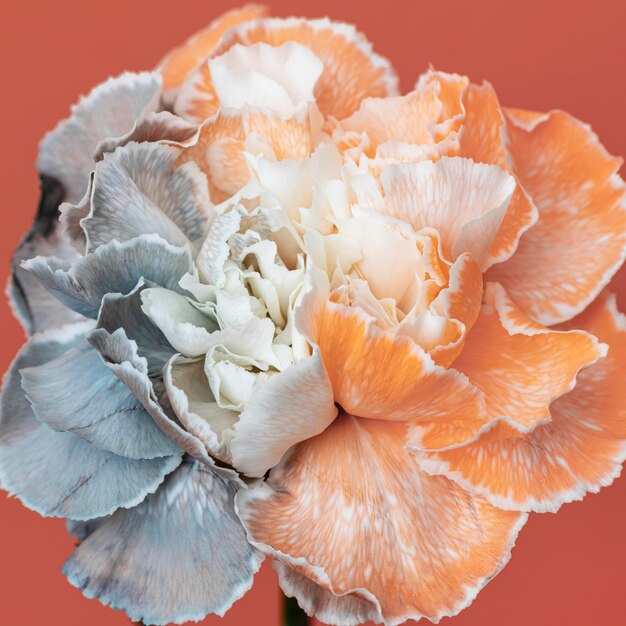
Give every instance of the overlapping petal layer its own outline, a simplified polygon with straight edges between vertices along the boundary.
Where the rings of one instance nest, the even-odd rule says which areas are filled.
[[[320,435],[300,445],[273,470],[268,481],[254,490],[239,493],[236,498],[238,512],[254,545],[336,595],[349,594],[372,603],[375,610],[368,611],[367,617],[379,614],[387,625],[402,624],[405,620],[427,617],[433,620],[456,613],[469,603],[482,587],[507,561],[517,533],[526,516],[493,507],[481,498],[472,496],[452,482],[440,477],[432,478],[420,470],[416,460],[404,449],[406,425],[358,418],[344,414]],[[303,596],[313,591],[308,584],[292,584],[290,590],[315,612],[318,608],[319,594]],[[334,624],[354,624],[350,602],[331,609]]]

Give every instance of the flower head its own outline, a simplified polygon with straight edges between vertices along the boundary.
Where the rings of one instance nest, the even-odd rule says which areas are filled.
[[[178,623],[225,611],[248,590],[264,556],[272,558],[283,590],[322,621],[345,626],[371,620],[393,626],[422,616],[434,621],[461,611],[505,564],[529,512],[552,511],[613,481],[626,455],[626,408],[616,382],[626,369],[626,324],[606,286],[626,255],[626,207],[618,160],[608,155],[589,128],[563,112],[540,114],[501,107],[491,85],[473,86],[466,77],[428,70],[409,94],[399,95],[393,69],[352,26],[327,20],[271,19],[255,4],[227,13],[167,55],[155,72],[122,75],[97,87],[42,142],[38,162],[44,193],[36,223],[16,254],[10,295],[30,337],[5,378],[0,429],[0,476],[3,486],[43,515],[64,517],[81,543],[63,568],[71,583],[145,624]]]

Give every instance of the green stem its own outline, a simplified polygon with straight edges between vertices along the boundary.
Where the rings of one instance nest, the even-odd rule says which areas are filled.
[[[305,612],[299,607],[295,598],[290,598],[285,596],[283,606],[284,626],[309,626],[309,619]]]

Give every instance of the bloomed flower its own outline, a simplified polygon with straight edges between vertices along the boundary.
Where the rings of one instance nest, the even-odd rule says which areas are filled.
[[[37,167],[47,176],[39,219],[16,256],[16,269],[11,293],[31,337],[6,378],[0,427],[0,477],[4,486],[41,513],[71,519],[70,528],[83,541],[64,568],[71,582],[137,619],[156,624],[222,614],[248,589],[264,555],[273,558],[283,590],[320,619],[343,626],[374,620],[391,626],[424,616],[434,621],[463,609],[505,564],[528,511],[549,511],[611,482],[626,455],[626,410],[616,382],[626,368],[626,323],[604,288],[623,260],[626,248],[626,213],[617,160],[608,155],[588,128],[560,111],[544,115],[501,108],[490,85],[475,86],[466,77],[429,70],[408,95],[398,95],[394,71],[351,26],[326,20],[270,19],[262,7],[249,5],[226,14],[170,53],[155,72],[119,77],[97,88],[43,141]]]

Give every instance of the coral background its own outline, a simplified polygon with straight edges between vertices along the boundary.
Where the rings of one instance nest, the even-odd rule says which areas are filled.
[[[330,16],[355,23],[397,67],[406,91],[430,62],[439,69],[466,73],[476,82],[488,77],[505,105],[541,110],[560,107],[591,123],[612,153],[626,155],[626,38],[623,30],[626,6],[621,0],[584,2],[545,0],[431,1],[267,0],[276,15]],[[0,73],[2,77],[0,161],[2,216],[0,223],[0,277],[7,277],[11,253],[31,222],[38,200],[38,185],[34,165],[38,140],[67,113],[71,102],[110,75],[153,67],[167,50],[224,10],[236,4],[231,0],[168,2],[160,0],[108,0],[94,3],[81,0],[21,0],[4,3],[0,25]],[[623,476],[609,489],[563,508],[559,514],[533,515],[520,537],[509,565],[454,622],[455,626],[526,625],[623,625],[624,582],[626,577],[626,480]],[[0,495],[0,626],[127,626],[126,617],[85,599],[61,576],[60,567],[73,546],[61,520],[44,520],[4,494]],[[273,570],[266,564],[251,591],[225,618],[209,618],[203,624],[274,626],[280,625],[280,599]],[[24,337],[3,298],[0,303],[0,370],[5,371]],[[626,311],[626,275],[614,283]]]

